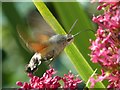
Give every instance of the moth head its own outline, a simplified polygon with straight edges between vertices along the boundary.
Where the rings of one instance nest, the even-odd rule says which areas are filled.
[[[73,42],[74,38],[74,35],[71,34],[67,34],[66,36],[66,40],[68,44],[72,42]]]
[[[74,27],[78,20],[78,18],[73,24],[69,31],[67,35],[64,36],[66,36],[66,40],[69,45],[71,42],[73,42],[75,36],[79,34],[72,35],[71,33]]]

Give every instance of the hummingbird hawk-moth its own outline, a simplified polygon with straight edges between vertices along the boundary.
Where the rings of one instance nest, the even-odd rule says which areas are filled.
[[[29,35],[23,35],[26,33],[22,29],[22,32],[19,27],[17,27],[19,35],[21,38],[31,50],[35,52],[35,54],[34,54],[29,62],[26,67],[26,72],[28,73],[32,73],[37,70],[38,66],[44,61],[48,61],[49,60],[51,61],[61,53],[67,45],[68,45],[72,42],[73,42],[75,36],[79,34],[80,33],[77,33],[74,35],[71,34],[71,32],[77,21],[77,19],[74,23],[69,31],[66,35],[60,34],[56,34],[51,30],[48,29],[49,26],[45,27],[44,24],[46,25],[44,20],[42,19],[38,13],[34,12],[28,19],[28,24],[31,28],[32,32],[32,34],[30,38]],[[42,25],[39,24],[43,23],[42,24]]]

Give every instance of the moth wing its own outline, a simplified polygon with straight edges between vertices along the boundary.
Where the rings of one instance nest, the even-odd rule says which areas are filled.
[[[29,42],[28,45],[28,47],[34,51],[34,52],[38,52],[42,54],[42,52],[43,50],[48,48],[49,46],[49,44],[44,42],[45,43],[33,42]]]
[[[49,47],[48,41],[51,36],[55,35],[54,31],[50,28],[50,27],[44,20],[37,11],[34,11],[30,12],[27,16],[27,24],[23,26],[18,25],[17,28],[17,32],[18,30],[19,35],[23,41],[31,50],[35,52],[37,51],[41,52],[43,48],[44,49],[48,47]]]
[[[22,40],[30,50],[36,52],[40,52],[44,49],[48,47],[49,47],[49,41],[48,43],[49,37],[49,36],[41,34],[38,34],[40,35],[36,37],[38,38],[32,37],[32,35],[28,34],[30,33],[26,31],[28,30],[24,27],[22,26],[17,26],[17,30],[19,35]]]
[[[40,14],[38,14],[40,13],[35,10],[34,10],[30,12],[27,17],[27,22],[29,26],[30,29],[32,30],[33,34],[34,37],[37,38],[41,37],[41,34],[45,35],[49,37],[53,36],[54,34],[55,36],[55,33],[48,24],[47,24],[43,18]]]

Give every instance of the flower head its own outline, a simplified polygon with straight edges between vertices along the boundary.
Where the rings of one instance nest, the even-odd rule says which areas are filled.
[[[23,83],[19,81],[17,83],[18,86],[21,86],[21,88],[35,89],[36,87],[36,89],[45,88],[56,88],[60,87],[59,79],[60,81],[61,79],[62,78],[58,76],[52,77],[55,73],[55,70],[52,68],[50,68],[50,69],[46,71],[46,74],[45,72],[42,78],[41,76],[41,78],[37,76],[32,76],[34,75],[30,73],[27,75],[31,78],[30,79],[29,83],[25,82]]]
[[[92,62],[97,63],[98,63],[102,66],[102,70],[106,70],[104,72],[104,74],[100,75],[97,76],[97,79],[94,79],[93,77],[90,79],[92,83],[92,88],[96,82],[103,81],[105,79],[107,79],[110,84],[109,83],[108,87],[116,88],[120,88],[119,83],[118,76],[120,76],[119,68],[120,66],[120,0],[114,1],[108,0],[112,2],[106,2],[106,0],[99,0],[100,4],[97,9],[100,10],[104,9],[104,13],[103,15],[93,16],[93,21],[98,24],[98,29],[96,35],[96,39],[95,41],[91,41],[92,45],[90,48],[92,51],[90,57],[91,55],[91,58]],[[117,80],[115,84],[114,80]],[[108,73],[109,71],[109,75]]]
[[[32,75],[34,74],[29,73],[28,75],[30,79],[29,83],[25,82],[23,83],[20,81],[19,80],[16,84],[22,88],[23,89],[42,89],[42,88],[46,89],[44,88],[49,89],[54,89],[52,90],[59,88],[59,87],[68,88],[77,88],[77,84],[81,83],[81,80],[76,77],[76,79],[72,73],[68,73],[68,76],[66,73],[64,77],[54,76],[53,78],[53,75],[57,72],[52,68],[51,68],[45,72],[41,78],[37,76]],[[64,86],[62,86],[59,82],[61,79],[64,83]]]
[[[81,80],[76,77],[70,72],[67,74],[66,73],[62,79],[64,83],[64,87],[62,88],[70,88],[72,90],[73,89],[74,90],[77,86],[77,84],[82,82],[82,80]]]

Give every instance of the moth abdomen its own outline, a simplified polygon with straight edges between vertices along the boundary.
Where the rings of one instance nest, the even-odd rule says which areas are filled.
[[[35,53],[31,59],[29,63],[28,65],[27,63],[26,69],[25,69],[27,73],[32,73],[37,70],[38,67],[41,63],[41,58],[42,60],[41,55],[40,53]]]

